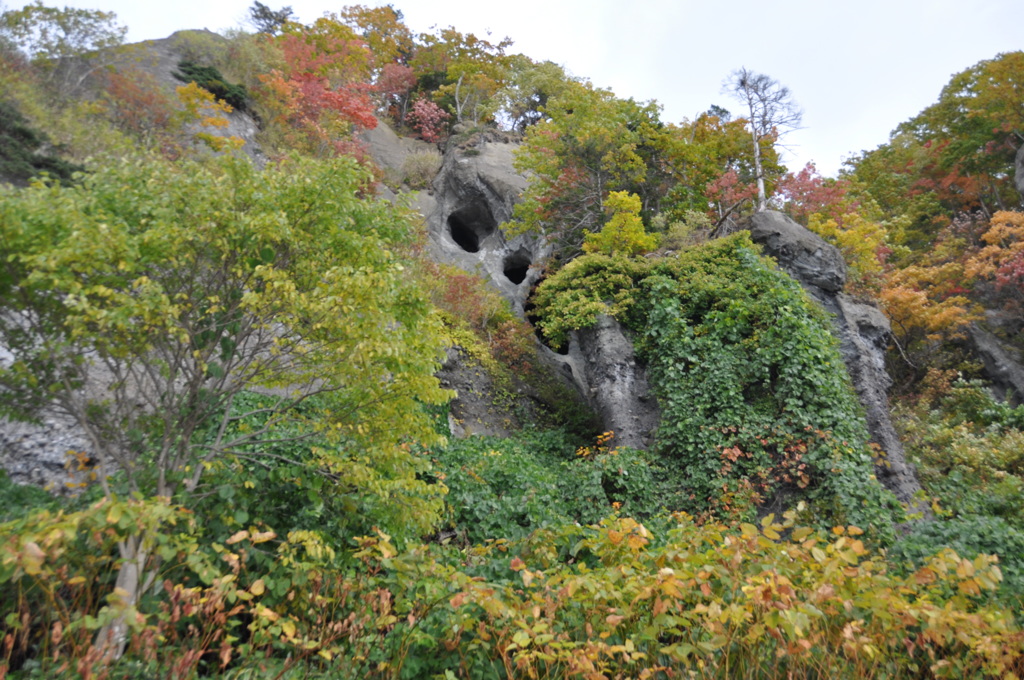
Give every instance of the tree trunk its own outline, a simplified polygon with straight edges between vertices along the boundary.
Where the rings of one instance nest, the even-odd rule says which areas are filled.
[[[752,125],[752,134],[755,172],[758,194],[756,212],[761,212],[765,211],[767,206],[765,185],[762,167],[759,139]]]
[[[155,570],[146,575],[146,584],[141,584],[141,578],[150,555],[145,532],[118,544],[119,551],[122,559],[115,584],[114,595],[120,597],[119,611],[115,619],[101,627],[94,640],[93,647],[99,651],[98,657],[103,665],[107,665],[119,659],[123,654],[128,641],[129,626],[128,617],[138,604],[141,595],[152,583],[155,577]]]

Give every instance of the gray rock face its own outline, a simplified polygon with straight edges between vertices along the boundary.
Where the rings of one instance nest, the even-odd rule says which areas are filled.
[[[840,292],[845,285],[847,274],[846,265],[839,251],[816,235],[782,214],[772,211],[754,214],[749,228],[754,241],[763,245],[767,253],[776,259],[781,267],[806,287],[812,286],[828,293]]]
[[[523,236],[507,239],[498,226],[511,219],[513,206],[527,186],[527,180],[513,169],[513,154],[518,144],[483,140],[466,151],[451,149],[445,155],[443,165],[433,184],[434,207],[425,214],[432,253],[436,259],[482,275],[508,300],[519,315],[524,315],[524,305],[531,289],[541,275],[536,265],[551,253],[547,244],[534,236]]]
[[[976,353],[982,360],[986,374],[992,382],[996,396],[1007,401],[1013,405],[1024,403],[1024,366],[1015,350],[1002,342],[993,334],[983,329],[976,324],[972,324],[969,333],[970,340]]]
[[[777,260],[781,268],[795,278],[819,304],[832,314],[834,332],[840,343],[840,351],[859,399],[865,410],[867,425],[873,443],[879,446],[885,455],[883,463],[875,466],[878,479],[904,503],[914,504],[913,497],[922,489],[914,471],[906,461],[903,447],[891,422],[887,393],[892,381],[885,368],[885,354],[890,328],[888,320],[876,307],[856,302],[841,292],[846,279],[846,268],[839,250],[781,213],[770,211],[755,214],[750,220],[749,228],[753,240],[763,246],[766,254]]]
[[[1018,150],[1015,157],[1015,185],[1023,200],[1024,200],[1024,144]]]
[[[452,435],[458,438],[474,435],[506,437],[522,426],[507,400],[500,403],[494,398],[497,391],[492,379],[484,370],[470,359],[458,348],[449,348],[444,365],[438,375],[441,386],[455,391],[456,396],[450,403],[449,427]]]
[[[524,304],[532,287],[541,276],[536,266],[551,253],[544,240],[523,235],[508,240],[498,226],[511,219],[513,207],[528,184],[526,178],[514,170],[513,159],[518,143],[497,132],[475,133],[469,141],[459,145],[449,144],[438,172],[429,189],[404,197],[424,218],[427,228],[430,252],[434,259],[483,276],[509,301],[518,315],[525,316]],[[374,160],[384,169],[400,173],[409,156],[435,151],[434,145],[398,137],[386,124],[381,124],[361,136]],[[394,195],[384,188],[381,195],[390,198]]]
[[[400,137],[386,124],[379,121],[377,126],[371,130],[364,130],[359,135],[374,161],[382,168],[400,171],[410,155],[431,153],[441,156],[435,145],[423,141],[410,138]]]
[[[88,470],[79,465],[79,457],[82,462],[91,462],[88,452],[90,447],[81,429],[70,418],[54,413],[45,414],[39,423],[26,423],[0,419],[0,468],[6,471],[12,481],[21,484],[31,484],[45,488],[58,495],[73,494],[88,477]]]
[[[182,82],[173,76],[181,60],[192,57],[193,52],[202,52],[226,44],[226,38],[207,30],[177,31],[168,38],[148,41],[127,46],[114,65],[123,68],[141,70],[153,76],[172,97]],[[194,134],[201,132],[220,137],[237,137],[243,141],[242,150],[261,168],[266,162],[266,156],[255,138],[259,128],[254,118],[246,112],[237,110],[225,116],[227,125],[223,127],[193,125],[190,131]]]
[[[574,333],[570,343],[570,354],[564,361],[572,368],[571,372],[586,400],[599,417],[605,431],[615,431],[614,445],[645,449],[653,445],[660,418],[660,410],[648,382],[645,369],[636,360],[632,340],[616,320],[606,315],[601,315],[594,326]]]

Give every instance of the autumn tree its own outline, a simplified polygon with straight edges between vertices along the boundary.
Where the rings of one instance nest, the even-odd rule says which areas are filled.
[[[383,114],[388,115],[396,125],[400,125],[405,119],[408,112],[410,96],[417,82],[414,70],[410,66],[394,62],[385,65],[378,76],[376,84],[376,94],[380,102],[378,110]]]
[[[32,418],[51,407],[73,419],[84,431],[108,496],[122,490],[192,503],[207,469],[226,456],[239,455],[267,466],[280,460],[251,445],[317,434],[317,446],[309,452],[310,464],[340,491],[376,497],[404,519],[396,524],[415,535],[427,532],[441,510],[440,491],[419,478],[426,461],[409,453],[409,442],[439,442],[422,405],[446,401],[434,375],[442,355],[440,328],[426,298],[411,283],[395,253],[409,238],[410,225],[385,203],[358,199],[371,178],[350,159],[291,163],[259,172],[246,161],[224,158],[213,164],[126,163],[96,172],[74,186],[38,184],[22,191],[0,190],[0,341],[11,356],[0,369],[0,412],[9,417]],[[156,576],[152,537],[143,531],[119,545],[122,561],[117,582],[130,609]],[[122,616],[100,631],[96,644],[114,657],[125,645],[129,622]],[[257,401],[240,398],[248,390],[264,396]]]
[[[369,48],[373,56],[377,73],[389,64],[406,64],[414,52],[415,40],[411,31],[405,23],[403,13],[390,4],[372,8],[361,5],[346,6],[336,18],[355,30]]]
[[[513,43],[508,37],[494,44],[471,33],[463,34],[451,26],[431,34],[420,34],[420,43],[410,63],[417,73],[421,90],[429,93],[441,105],[449,109],[457,122],[468,121],[475,125],[492,119],[498,107],[495,95],[504,85],[507,75],[507,56],[505,51]]]
[[[897,131],[909,133],[924,149],[922,161],[917,167],[918,179],[921,187],[934,192],[947,209],[958,211],[980,210],[989,218],[996,211],[1015,207],[1020,199],[1008,177],[1012,177],[1015,152],[1024,140],[1024,66],[1024,52],[1011,52],[981,62],[953,76],[940,94],[938,101],[910,120],[900,125]]]
[[[376,125],[370,93],[371,56],[364,43],[349,26],[330,16],[321,18],[309,26],[291,24],[276,40],[283,57],[283,66],[259,77],[263,84],[262,102],[270,121],[288,145],[318,155],[360,152],[360,147],[354,139],[354,132],[359,128],[372,129]]]
[[[733,72],[725,84],[725,88],[746,107],[748,115],[747,124],[749,128],[752,145],[755,179],[757,187],[757,212],[764,211],[767,207],[767,195],[765,187],[765,171],[763,166],[761,147],[764,140],[776,141],[780,135],[798,127],[803,115],[793,100],[789,90],[767,75],[754,72],[745,67]]]
[[[1010,310],[1019,314],[1024,308],[1024,213],[1013,211],[1000,211],[993,216],[988,229],[981,237],[984,246],[968,258],[965,267],[966,276],[976,277],[992,289],[995,299]]]
[[[865,151],[849,160],[843,174],[873,199],[884,212],[886,220],[899,220],[905,224],[898,235],[899,242],[914,251],[927,251],[940,232],[959,214],[978,214],[990,219],[997,211],[1010,210],[1019,205],[1020,198],[1013,184],[1015,152],[1024,138],[1024,94],[1019,83],[1024,82],[1024,52],[1010,52],[983,61],[953,76],[940,94],[938,100],[913,118],[899,125],[886,143],[873,150]]]
[[[548,119],[530,127],[516,160],[516,168],[531,173],[532,179],[523,201],[515,207],[515,221],[504,228],[510,233],[532,232],[550,238],[562,257],[573,257],[581,252],[585,232],[597,233],[607,220],[604,203],[610,191],[626,191],[640,197],[642,211],[656,212],[661,192],[660,181],[648,181],[656,176],[657,158],[665,130],[659,119],[657,104],[618,99],[611,91],[595,88],[588,83],[569,82],[561,93],[550,101],[543,111]]]

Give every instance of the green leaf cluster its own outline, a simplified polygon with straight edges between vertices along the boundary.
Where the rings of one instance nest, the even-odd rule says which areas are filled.
[[[652,454],[625,448],[576,447],[559,431],[544,432],[527,430],[515,439],[473,437],[454,441],[434,454],[436,464],[434,475],[442,478],[449,490],[446,498],[452,526],[469,543],[481,543],[492,539],[519,540],[541,528],[554,528],[565,524],[598,522],[615,508],[637,517],[650,517],[668,505],[663,473]]]
[[[434,376],[444,347],[440,323],[427,299],[409,278],[396,251],[410,239],[410,222],[385,203],[359,197],[369,178],[351,158],[319,163],[293,159],[261,172],[242,160],[225,158],[205,163],[122,162],[100,170],[77,186],[35,185],[23,191],[0,191],[0,286],[4,310],[0,333],[14,360],[0,372],[4,413],[29,418],[41,404],[52,402],[73,415],[96,446],[93,454],[102,466],[114,465],[126,475],[129,489],[169,496],[194,489],[207,468],[228,453],[270,458],[281,453],[245,447],[280,436],[303,441],[315,431],[322,441],[309,450],[316,467],[390,506],[418,531],[430,525],[441,509],[440,490],[416,479],[425,463],[409,453],[409,441],[440,442],[420,404],[440,404],[449,398]],[[78,390],[99,369],[107,377],[106,390]],[[238,399],[248,389],[269,396],[265,404]],[[288,432],[289,422],[310,426],[312,430]]]
[[[796,283],[758,256],[748,236],[742,233],[680,252],[676,257],[638,261],[595,255],[580,257],[541,285],[535,299],[543,330],[557,345],[564,342],[569,331],[590,326],[600,314],[610,314],[636,333],[636,345],[658,395],[662,416],[656,446],[688,498],[687,510],[749,514],[757,509],[786,507],[797,497],[813,501],[822,521],[854,523],[873,527],[879,536],[892,539],[892,521],[902,514],[892,496],[875,480],[863,419],[824,316],[809,301]]]

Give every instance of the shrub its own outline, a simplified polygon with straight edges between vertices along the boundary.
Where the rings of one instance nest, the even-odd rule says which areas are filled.
[[[555,527],[568,523],[595,523],[615,510],[644,518],[654,515],[665,506],[663,475],[648,453],[625,448],[608,449],[604,435],[595,446],[575,447],[563,436],[527,431],[515,439],[475,437],[455,441],[434,454],[439,476],[448,487],[447,503],[454,528],[470,543],[482,543],[489,540],[518,540],[539,529]]]
[[[420,152],[411,154],[404,159],[401,168],[401,173],[408,186],[413,189],[424,189],[429,187],[440,168],[442,160],[440,154],[433,152]]]
[[[446,121],[451,116],[436,104],[426,99],[418,99],[412,106],[406,117],[407,123],[413,127],[424,141],[434,143],[440,141],[444,133]]]
[[[178,65],[178,70],[172,73],[175,78],[185,83],[194,82],[198,85],[229,105],[234,109],[240,111],[245,111],[247,107],[248,95],[246,88],[242,85],[228,83],[216,68],[211,66],[203,66],[187,60],[181,60]]]
[[[980,555],[996,555],[999,559],[999,567],[1003,578],[996,591],[985,591],[985,601],[991,604],[1000,604],[1018,612],[1018,618],[1024,611],[1024,532],[998,517],[972,516],[917,524],[909,535],[903,538],[887,552],[889,561],[902,569],[912,571],[919,569],[935,554],[945,549],[951,549],[964,558],[973,559]]]

